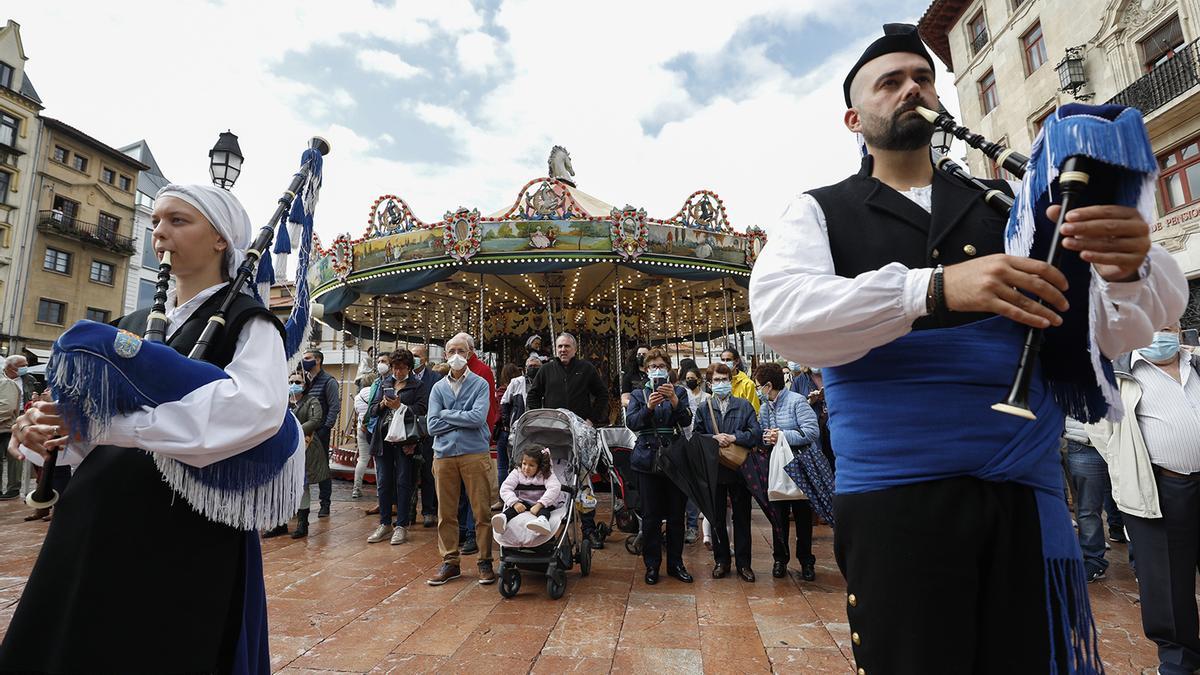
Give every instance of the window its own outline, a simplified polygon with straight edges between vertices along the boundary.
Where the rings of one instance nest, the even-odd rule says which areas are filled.
[[[968,23],[968,40],[972,50],[972,54],[978,53],[988,43],[988,38],[986,22],[983,11],[981,9]]]
[[[44,270],[64,274],[70,274],[71,253],[47,247],[44,258],[43,267]]]
[[[76,153],[73,159],[72,166],[78,171],[86,173],[88,168],[88,158],[82,156]]]
[[[116,234],[118,230],[120,219],[104,212],[100,212],[98,220],[98,234],[102,237],[110,236]]]
[[[1022,45],[1027,76],[1031,74],[1047,61],[1047,54],[1042,31],[1039,21],[1021,37]]]
[[[107,167],[103,167],[101,173],[101,180],[106,183],[110,184],[114,184],[116,180],[116,175],[115,171]]]
[[[17,118],[4,113],[0,113],[0,145],[11,147],[15,147],[19,126]]]
[[[120,189],[127,192],[131,191],[132,186],[132,182],[130,177],[124,175],[120,175],[118,181],[118,185]]]
[[[1143,68],[1148,72],[1171,59],[1184,44],[1183,34],[1177,15],[1173,17],[1139,43],[1143,57]]]
[[[60,220],[68,224],[72,223],[78,214],[79,203],[61,196],[56,196],[53,203],[53,209],[56,213],[56,220]]]
[[[1164,212],[1169,212],[1185,206],[1200,202],[1200,140],[1194,140],[1186,145],[1159,157],[1161,172],[1159,179],[1159,197]]]
[[[985,115],[998,106],[998,99],[994,71],[990,70],[978,82],[979,89],[983,114]]]
[[[154,250],[153,243],[152,228],[146,228],[144,233],[143,246],[142,266],[158,270],[159,266],[159,261]]]
[[[0,204],[7,203],[7,197],[11,184],[11,174],[5,171],[0,171]]]
[[[12,89],[14,75],[14,71],[13,67],[6,63],[0,61],[0,87]]]
[[[1051,108],[1034,120],[1033,124],[1034,128],[1034,136],[1040,132],[1046,121],[1056,110],[1056,108]]]
[[[88,320],[103,323],[107,323],[110,321],[111,313],[110,311],[89,307],[86,310],[85,318]]]
[[[37,322],[63,326],[65,320],[66,304],[62,302],[41,298],[38,305]]]
[[[61,146],[54,146],[53,153],[53,159],[58,162],[66,164],[70,154],[68,150]]]
[[[139,283],[137,301],[137,308],[150,307],[153,303],[153,299],[156,289],[156,285],[154,281],[146,279],[140,279]]]
[[[114,265],[97,260],[93,260],[91,264],[90,273],[89,277],[91,281],[109,285],[113,285]]]

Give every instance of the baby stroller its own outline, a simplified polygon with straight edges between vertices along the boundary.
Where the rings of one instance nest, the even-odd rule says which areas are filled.
[[[590,574],[592,553],[591,542],[581,535],[577,496],[596,469],[601,453],[601,443],[597,431],[566,409],[536,409],[525,412],[511,428],[508,451],[511,466],[519,466],[523,451],[529,447],[550,448],[552,469],[562,485],[562,496],[549,518],[551,535],[540,535],[525,527],[533,518],[529,512],[521,513],[510,521],[504,533],[496,536],[496,542],[500,545],[499,588],[502,597],[514,597],[522,586],[522,570],[540,572],[546,574],[548,595],[553,599],[561,598],[566,589],[566,572],[578,562],[582,576]]]
[[[636,435],[626,427],[607,427],[600,430],[602,438],[610,452],[610,463],[613,485],[613,519],[614,529],[632,535],[625,538],[625,547],[629,552],[637,555],[641,555],[641,522],[640,507],[636,476],[631,467],[630,458],[632,449],[636,442]]]

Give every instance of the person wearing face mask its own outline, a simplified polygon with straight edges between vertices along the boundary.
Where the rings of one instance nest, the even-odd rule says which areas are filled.
[[[7,431],[23,408],[21,380],[26,374],[27,369],[25,356],[13,355],[6,358],[4,371],[5,377],[0,379],[0,429],[6,430],[0,438],[6,449],[12,433]],[[0,494],[0,500],[12,500],[20,496],[23,459],[19,454],[6,453],[4,490]],[[26,390],[32,392],[32,387],[25,387]]]
[[[1089,438],[1108,466],[1113,498],[1123,515],[1130,542],[1136,553],[1136,567],[1143,627],[1146,637],[1157,644],[1161,673],[1191,673],[1200,668],[1200,628],[1198,624],[1195,580],[1200,542],[1200,359],[1180,348],[1178,322],[1155,331],[1151,345],[1121,356],[1113,365],[1126,415],[1118,422],[1103,421],[1086,427]]]
[[[357,419],[356,436],[358,454],[351,497],[355,499],[361,498],[364,476],[371,459],[371,436],[378,422],[378,418],[369,414],[372,405],[377,404],[382,392],[382,380],[390,374],[390,354],[384,354],[376,358],[373,371],[363,379],[370,379],[369,385],[362,388],[354,398],[354,407]]]
[[[341,406],[340,389],[337,380],[323,369],[323,353],[316,348],[304,352],[300,366],[312,379],[311,386],[318,394],[325,412],[325,418],[322,425],[315,433],[328,453],[331,448],[331,433],[336,423]],[[329,517],[332,494],[332,482],[330,477],[318,483],[320,507],[318,511],[318,517]]]
[[[640,389],[644,386],[647,378],[644,360],[649,348],[642,346],[637,348],[635,353],[627,363],[625,372],[622,376],[620,385],[621,399],[622,408],[627,408],[629,401],[629,395],[632,391]]]
[[[760,399],[756,392],[756,388],[754,382],[746,372],[738,350],[731,347],[722,351],[721,360],[734,374],[732,381],[733,395],[747,400],[758,415],[760,410]]]
[[[788,361],[788,368],[790,375],[790,381],[788,385],[789,390],[798,393],[807,398],[811,392],[817,388],[813,381],[808,368],[797,362],[793,361]]]
[[[378,420],[371,437],[371,454],[375,460],[379,509],[379,525],[367,539],[367,543],[377,543],[389,538],[392,545],[406,544],[408,538],[407,528],[411,522],[414,484],[416,476],[414,458],[418,452],[419,441],[414,438],[411,442],[391,443],[385,440],[392,418],[403,405],[408,416],[420,417],[427,413],[431,387],[412,374],[413,356],[408,349],[398,349],[388,356],[390,371],[381,382],[381,395],[379,401],[371,406],[369,414]],[[393,505],[396,509],[395,526],[392,517]]]
[[[711,524],[715,565],[712,572],[713,578],[723,578],[729,574],[731,558],[730,543],[726,522],[727,503],[732,505],[734,547],[737,575],[745,581],[753,583],[756,578],[751,565],[750,494],[745,479],[739,471],[719,464],[717,493],[718,521]],[[694,415],[694,433],[712,435],[721,447],[736,444],[752,450],[761,445],[762,431],[752,408],[748,402],[732,395],[732,371],[723,364],[714,364],[712,371],[713,397],[706,399]]]
[[[666,521],[667,574],[687,584],[693,581],[683,562],[685,495],[669,477],[656,470],[655,457],[682,436],[682,429],[692,422],[685,389],[668,383],[670,358],[665,350],[656,348],[648,351],[645,359],[648,381],[643,388],[632,392],[626,414],[626,426],[639,436],[631,454],[631,466],[637,473],[638,485],[643,511],[643,560],[646,569],[644,579],[647,586],[658,583],[663,547],[661,522]]]
[[[324,412],[319,396],[312,386],[312,378],[302,371],[289,375],[289,402],[305,436],[305,480],[303,496],[296,517],[296,528],[290,536],[294,539],[307,537],[309,530],[310,498],[311,486],[330,477],[328,457],[324,446],[315,432],[323,424]],[[288,524],[284,523],[264,533],[264,539],[283,535],[288,533]]]
[[[422,528],[432,528],[437,526],[438,505],[435,482],[432,472],[433,454],[433,437],[425,437],[418,446],[421,457],[419,472],[419,486],[422,522]],[[422,386],[430,390],[443,375],[429,366],[428,353],[426,345],[416,345],[410,349],[413,356],[413,372],[411,376],[421,380]]]
[[[782,434],[795,454],[815,465],[808,467],[810,471],[823,472],[826,485],[832,485],[832,476],[823,455],[800,452],[805,446],[819,442],[820,431],[817,417],[806,398],[785,388],[782,368],[777,363],[764,363],[755,370],[754,379],[758,385],[757,394],[762,402],[759,413],[759,422],[763,431],[762,444],[771,449]],[[806,581],[815,581],[815,557],[812,552],[812,509],[810,501],[806,499],[773,501],[781,529],[773,538],[773,577],[780,578],[786,576],[789,557],[788,536],[788,520],[790,514],[796,529],[796,557],[801,567],[801,578]]]

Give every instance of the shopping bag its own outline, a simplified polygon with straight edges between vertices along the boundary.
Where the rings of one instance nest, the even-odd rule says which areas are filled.
[[[386,433],[384,440],[389,443],[416,442],[419,438],[415,414],[406,406],[402,404],[394,412]]]
[[[768,500],[773,501],[805,499],[805,495],[796,483],[788,474],[786,468],[789,462],[793,461],[795,457],[783,433],[779,433],[776,443],[771,453],[770,459],[768,483]]]

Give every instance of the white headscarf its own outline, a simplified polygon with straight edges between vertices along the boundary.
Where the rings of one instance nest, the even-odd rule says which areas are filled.
[[[231,192],[213,185],[197,184],[184,185],[178,184],[169,184],[158,191],[155,202],[165,197],[173,197],[183,200],[195,208],[206,218],[229,245],[227,260],[227,271],[230,279],[236,277],[237,271],[245,257],[245,250],[251,245],[252,224],[245,209]]]

